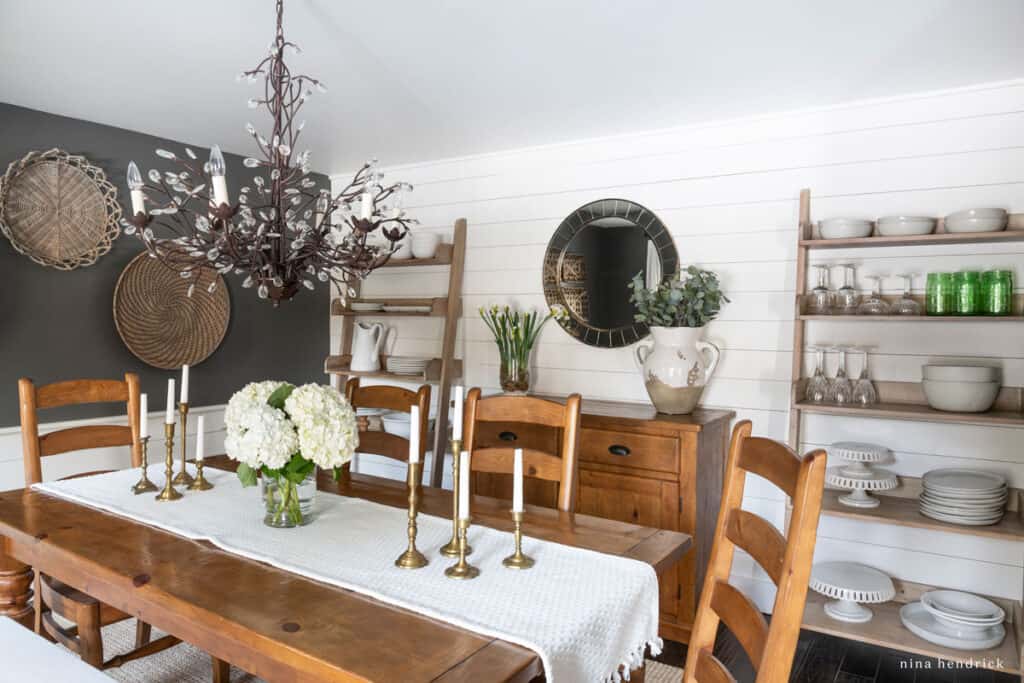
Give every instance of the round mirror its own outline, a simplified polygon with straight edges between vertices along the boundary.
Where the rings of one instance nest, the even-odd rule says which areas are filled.
[[[586,344],[603,347],[621,347],[638,341],[649,333],[646,325],[634,322],[635,307],[630,301],[629,283],[637,273],[641,273],[648,287],[653,287],[678,270],[678,256],[670,235],[662,222],[649,210],[631,201],[620,199],[602,199],[579,208],[563,220],[549,242],[543,266],[543,286],[548,306],[563,306],[570,314],[559,322],[568,333]]]

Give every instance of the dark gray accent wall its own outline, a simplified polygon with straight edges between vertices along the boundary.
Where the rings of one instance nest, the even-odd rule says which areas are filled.
[[[7,239],[0,235],[0,426],[18,425],[17,378],[27,376],[40,384],[75,378],[120,378],[127,370],[140,374],[143,392],[149,392],[152,411],[164,407],[166,378],[177,375],[145,365],[127,350],[114,327],[111,298],[119,275],[130,260],[143,250],[138,237],[121,235],[113,244],[113,248],[93,265],[68,272],[42,267],[16,252]],[[275,310],[269,302],[258,299],[253,289],[241,289],[239,276],[226,275],[231,301],[231,322],[225,340],[215,353],[192,370],[189,402],[194,406],[221,404],[249,380],[278,379],[294,382],[326,382],[322,367],[328,351],[328,286],[322,285],[312,292],[305,289]],[[145,173],[149,168],[170,169],[170,164],[154,155],[154,149],[162,146],[182,154],[182,143],[125,130],[0,103],[0,172],[30,151],[59,147],[73,154],[81,154],[103,170],[118,189],[122,206],[130,210],[125,177],[128,161],[135,160]],[[46,421],[113,414],[112,405],[46,410],[40,419]],[[253,175],[241,165],[241,157],[227,154],[228,180],[232,194]],[[193,149],[203,159],[208,152],[206,147],[194,144]]]

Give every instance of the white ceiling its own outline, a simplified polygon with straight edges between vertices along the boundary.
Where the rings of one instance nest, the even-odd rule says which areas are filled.
[[[313,167],[328,172],[346,171],[375,153],[386,165],[685,124],[1024,76],[1024,2],[1018,0],[793,0],[769,2],[762,0],[433,0],[285,0],[285,34],[303,47],[292,68],[322,79],[331,90],[308,103],[306,142],[313,150]],[[0,101],[206,145],[217,142],[230,151],[246,154],[251,148],[243,125],[265,120],[244,105],[254,87],[235,82],[235,74],[259,61],[273,35],[273,0],[0,0]]]

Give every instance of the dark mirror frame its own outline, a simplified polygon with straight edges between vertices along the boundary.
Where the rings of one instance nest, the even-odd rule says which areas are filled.
[[[648,326],[640,322],[610,329],[595,328],[572,313],[572,308],[567,305],[563,289],[560,285],[563,256],[574,236],[589,225],[603,218],[614,217],[623,219],[642,229],[656,249],[660,259],[663,280],[674,276],[678,272],[679,258],[671,236],[664,224],[652,211],[632,201],[621,199],[610,198],[595,201],[578,208],[561,222],[549,242],[544,259],[542,275],[542,284],[548,306],[561,306],[571,313],[558,323],[572,336],[585,344],[606,348],[623,347],[641,340],[649,334]]]

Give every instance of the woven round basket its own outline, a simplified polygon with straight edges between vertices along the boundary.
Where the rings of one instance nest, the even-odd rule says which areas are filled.
[[[230,300],[223,278],[213,270],[204,271],[191,296],[187,295],[190,282],[143,252],[129,263],[120,276],[114,292],[113,311],[115,324],[119,334],[130,351],[142,361],[157,368],[172,369],[184,364],[195,365],[209,357],[220,345],[227,331],[230,317]],[[217,283],[212,293],[207,290],[211,283]]]
[[[0,229],[16,250],[39,264],[61,270],[69,270],[90,265],[110,250],[112,242],[119,234],[120,206],[117,200],[117,191],[101,169],[89,163],[84,157],[71,155],[58,148],[42,152],[31,152],[20,160],[10,164],[0,182]]]

